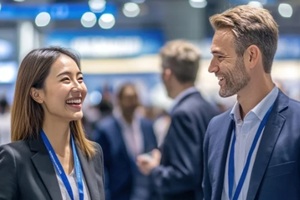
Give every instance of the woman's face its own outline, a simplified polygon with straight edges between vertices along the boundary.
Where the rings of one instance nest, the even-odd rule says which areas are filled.
[[[68,122],[81,119],[83,116],[82,105],[87,93],[87,89],[85,85],[83,80],[83,76],[80,70],[74,60],[67,56],[62,54],[52,65],[48,76],[45,81],[44,87],[39,90],[41,99],[42,101],[40,102],[44,110],[44,119],[52,122],[59,121],[66,121]]]

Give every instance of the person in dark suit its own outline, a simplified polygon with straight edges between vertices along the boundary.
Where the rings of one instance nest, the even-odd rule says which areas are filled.
[[[117,91],[117,107],[115,107],[112,116],[104,118],[97,124],[97,128],[95,132],[96,140],[103,148],[105,172],[105,178],[106,200],[155,200],[155,194],[152,190],[149,178],[140,173],[135,162],[137,154],[148,152],[157,147],[156,140],[153,129],[152,122],[143,117],[138,111],[139,103],[138,91],[135,85],[131,83],[123,83]]]
[[[212,117],[219,113],[215,107],[206,101],[194,85],[199,67],[200,56],[200,52],[195,46],[188,42],[183,40],[169,41],[161,50],[162,70],[162,79],[168,93],[168,96],[174,99],[174,103],[170,113],[171,123],[168,132],[159,150],[152,151],[152,157],[147,155],[142,155],[138,157],[137,162],[142,172],[152,177],[154,187],[164,200],[202,200],[203,194],[201,187],[203,172],[203,160],[202,155],[204,134],[208,124]]]
[[[82,114],[82,104],[85,98],[87,91],[80,68],[80,62],[78,56],[70,50],[57,47],[35,49],[28,53],[22,61],[18,72],[11,114],[12,121],[12,143],[0,146],[0,200],[61,200],[65,199],[80,200],[95,200],[104,199],[104,185],[103,154],[99,145],[86,139],[81,122]]]
[[[271,72],[272,64],[278,41],[278,26],[269,12],[265,8],[252,7],[248,5],[242,5],[230,9],[220,14],[214,15],[209,19],[215,31],[212,42],[211,51],[213,55],[209,68],[209,72],[214,73],[219,80],[220,89],[219,93],[223,98],[237,94],[237,100],[233,108],[212,119],[205,135],[204,152],[204,159],[205,173],[203,185],[206,200],[233,200],[237,199],[244,200],[264,200],[268,199],[277,200],[287,199],[292,200],[300,199],[300,142],[300,125],[299,121],[300,115],[300,103],[287,97],[272,81]]]

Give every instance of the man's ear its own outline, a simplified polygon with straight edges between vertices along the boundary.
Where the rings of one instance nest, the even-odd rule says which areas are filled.
[[[172,74],[172,72],[170,68],[165,68],[163,74],[165,80],[169,80]]]
[[[254,68],[257,64],[261,58],[261,53],[259,48],[255,45],[250,45],[246,50],[244,55],[244,59],[245,63],[250,67],[248,68]]]
[[[33,100],[40,104],[44,103],[43,102],[43,101],[42,97],[41,92],[40,90],[33,87],[30,89],[30,95]]]

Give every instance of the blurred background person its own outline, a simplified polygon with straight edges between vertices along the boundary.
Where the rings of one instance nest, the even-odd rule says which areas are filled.
[[[100,121],[108,116],[112,115],[113,109],[113,103],[111,98],[109,97],[112,95],[102,95],[106,93],[102,93],[100,97],[101,100],[95,104],[93,104],[90,102],[86,104],[84,111],[83,124],[87,134],[87,137],[92,140],[95,140],[94,129],[95,131],[96,126]],[[93,97],[96,98],[98,97]]]
[[[202,200],[203,196],[201,187],[203,171],[202,154],[202,149],[204,134],[211,118],[219,113],[217,109],[204,99],[194,84],[196,80],[197,74],[199,68],[200,54],[199,50],[192,44],[183,40],[176,40],[168,42],[160,51],[161,60],[162,74],[162,79],[167,91],[169,97],[174,99],[173,105],[170,112],[171,122],[168,132],[159,151],[155,149],[152,153],[152,157],[145,155],[140,155],[137,160],[138,165],[141,171],[146,175],[150,174],[155,188],[164,200]]]
[[[97,126],[95,133],[96,141],[102,146],[104,154],[105,176],[106,200],[152,200],[156,198],[153,195],[150,181],[148,177],[141,174],[138,169],[135,162],[137,155],[148,152],[157,147],[156,139],[154,134],[152,121],[149,120],[141,116],[138,109],[140,104],[139,101],[138,92],[134,84],[130,83],[124,83],[119,88],[116,95],[117,100],[117,104],[114,109],[113,115],[101,120]]]
[[[10,106],[6,98],[4,96],[0,98],[0,145],[5,144],[11,142],[11,133],[10,113]]]
[[[154,120],[153,126],[155,134],[157,140],[157,144],[159,148],[162,145],[165,138],[168,132],[169,127],[171,122],[171,120],[170,116],[166,110],[162,109],[155,119]]]

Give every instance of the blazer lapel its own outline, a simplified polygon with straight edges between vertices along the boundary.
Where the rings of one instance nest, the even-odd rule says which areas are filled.
[[[40,139],[37,140],[31,140],[29,141],[29,145],[32,151],[36,151],[37,153],[32,156],[32,161],[35,168],[46,188],[52,200],[62,200],[62,198],[58,182],[56,176],[56,174],[48,153],[45,147]]]
[[[134,165],[135,163],[135,156],[131,153],[126,146],[125,139],[123,135],[122,126],[118,119],[114,117],[114,120],[116,131],[113,132],[116,134],[115,138],[119,140],[118,142],[121,147],[123,148],[126,153],[126,154],[128,157],[128,161],[129,161],[131,166],[136,166]]]
[[[90,160],[89,162],[85,156],[84,156],[79,148],[77,148],[77,151],[81,166],[85,180],[88,189],[87,191],[89,192],[91,200],[96,200],[101,199],[100,196],[100,190],[98,187],[97,181],[97,177],[93,176],[94,175],[96,174],[94,167],[91,165],[93,164]]]
[[[263,177],[267,168],[272,155],[272,152],[275,146],[278,137],[279,137],[281,129],[284,124],[285,120],[284,116],[280,114],[281,110],[287,107],[288,102],[288,98],[280,92],[274,106],[273,110],[267,123],[261,139],[261,141],[258,149],[251,176],[249,185],[249,189],[247,195],[247,200],[254,200]]]
[[[224,121],[224,126],[220,128],[218,132],[224,130],[224,139],[216,138],[214,138],[221,142],[224,141],[223,144],[218,144],[219,148],[219,152],[215,155],[219,155],[216,158],[216,166],[218,166],[217,170],[216,171],[216,175],[217,179],[216,184],[216,194],[220,194],[221,195],[217,197],[217,199],[221,199],[224,183],[225,170],[226,168],[227,154],[229,147],[232,133],[233,127],[234,124],[232,119],[228,116],[231,114],[227,114],[228,118],[225,120]],[[219,136],[222,134],[218,134]],[[226,133],[225,131],[226,129]]]

